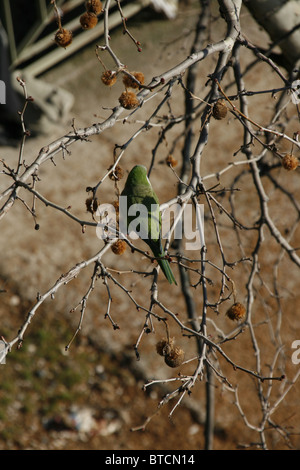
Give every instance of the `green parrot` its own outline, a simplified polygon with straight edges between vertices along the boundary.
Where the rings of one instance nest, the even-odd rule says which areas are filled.
[[[162,245],[161,232],[161,216],[158,198],[153,189],[147,175],[147,168],[141,165],[136,165],[130,172],[121,195],[127,197],[127,211],[126,230],[133,220],[138,220],[139,230],[139,235],[151,249],[163,272],[170,284],[174,283],[177,285],[168,260],[164,259],[165,255]],[[130,214],[130,208],[134,209],[135,204],[141,205],[136,207],[140,214],[138,218],[134,215]]]

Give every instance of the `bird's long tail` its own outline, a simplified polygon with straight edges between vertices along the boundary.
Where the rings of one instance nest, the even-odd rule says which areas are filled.
[[[175,283],[173,284],[177,285],[177,283],[174,276],[172,271],[168,260],[166,259],[160,259],[162,260],[158,260],[158,262],[165,276],[170,284]]]

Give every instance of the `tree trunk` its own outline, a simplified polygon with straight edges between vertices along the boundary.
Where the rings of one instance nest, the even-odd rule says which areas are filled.
[[[272,40],[277,43],[281,50],[285,60],[286,66],[290,71],[300,63],[300,2],[295,0],[246,0],[245,5],[256,20],[265,30],[270,36]]]

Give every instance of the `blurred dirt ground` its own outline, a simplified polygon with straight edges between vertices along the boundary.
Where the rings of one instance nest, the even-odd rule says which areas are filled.
[[[86,268],[79,277],[57,292],[53,300],[45,302],[32,321],[21,349],[12,351],[1,371],[0,402],[0,449],[83,449],[166,450],[203,449],[203,419],[205,408],[204,381],[195,387],[190,397],[186,397],[170,419],[168,415],[175,403],[168,404],[151,420],[144,431],[130,432],[131,428],[141,426],[147,418],[156,412],[158,403],[169,388],[167,383],[142,391],[146,379],[174,376],[154,350],[157,337],[164,335],[163,324],[156,327],[156,334],[144,336],[140,347],[141,359],[137,363],[133,348],[144,325],[144,315],[137,311],[124,292],[112,286],[112,316],[121,329],[114,331],[105,315],[107,304],[106,288],[99,279],[88,304],[81,331],[67,353],[63,350],[78,325],[81,307],[73,311],[88,288],[93,268]],[[34,230],[34,220],[19,200],[2,221],[0,237],[2,249],[0,268],[1,301],[0,308],[0,333],[9,340],[15,335],[29,309],[34,303],[38,292],[43,293],[64,273],[77,263],[93,255],[100,247],[93,228],[82,234],[79,226],[55,210],[37,204],[37,220],[41,230]],[[81,218],[88,218],[85,205],[87,186],[94,186],[112,163],[114,146],[123,144],[141,124],[143,116],[139,111],[127,122],[120,121],[116,126],[87,142],[78,142],[71,146],[71,154],[60,155],[41,167],[39,187],[45,197],[66,207],[71,206],[74,214]],[[147,81],[186,58],[189,53],[197,18],[197,2],[188,2],[175,20],[169,21],[146,10],[130,20],[127,27],[142,44],[142,53],[137,52],[132,42],[117,28],[111,33],[111,45],[130,70],[143,69]],[[68,132],[73,118],[77,128],[86,127],[108,116],[123,88],[120,83],[108,91],[100,81],[101,67],[95,56],[95,43],[90,45],[43,75],[41,79],[65,89],[74,95],[74,104],[68,120],[49,135],[27,139],[24,154],[25,161],[32,162],[42,147]],[[216,382],[216,423],[214,449],[235,449],[240,445],[256,442],[257,435],[246,427],[236,407],[233,395]],[[283,299],[284,320],[281,332],[286,345],[285,355],[290,356],[289,344],[300,337],[299,302],[299,273],[287,262],[283,262],[282,276],[285,280],[286,295]],[[224,167],[238,148],[241,129],[229,119],[222,129],[213,121],[210,132],[217,138],[211,139],[207,151],[211,158],[205,160],[203,171],[208,174]],[[244,409],[254,424],[260,415],[255,381],[223,363],[223,370],[238,387]],[[153,184],[162,202],[176,194],[176,179],[164,163],[171,138],[160,148],[153,172]],[[129,146],[123,166],[127,172],[136,162],[149,165],[159,130],[144,133]],[[283,425],[299,432],[299,383],[290,393],[274,417]],[[250,339],[246,333],[242,341],[230,343],[226,350],[237,363],[255,367],[254,358],[249,359]],[[129,289],[134,280],[136,301],[149,298],[150,279],[137,280],[127,275],[120,278]],[[243,9],[242,22],[246,34],[253,42],[269,40],[252,20],[247,11]],[[170,291],[162,279],[160,298],[184,315],[184,302],[178,293]],[[249,89],[265,88],[265,65],[258,65],[246,78]],[[256,120],[264,122],[270,114],[270,107],[260,97],[252,99],[250,107]],[[121,258],[109,253],[105,258],[106,265],[118,270],[126,270],[132,257],[128,251]],[[241,216],[255,217],[255,208],[252,204],[251,193],[245,191],[239,196]],[[278,248],[270,242],[270,250],[261,264],[267,279],[271,279],[273,256]],[[272,311],[274,302],[265,284],[259,289],[266,310],[258,312],[258,317]],[[101,191],[104,202],[112,202],[115,197],[113,183],[107,178]],[[225,29],[223,20],[212,21],[210,34],[213,41],[220,39]],[[17,161],[18,148],[2,147],[0,156],[12,165]],[[270,430],[270,447],[274,449],[289,448]],[[233,328],[221,314],[217,325],[227,333]],[[287,223],[285,211],[279,204],[274,208],[283,225]],[[171,99],[171,110],[175,115],[180,113],[182,101]],[[205,82],[207,78],[207,64],[205,60],[199,67],[199,73]],[[279,80],[273,75],[268,77],[268,87],[278,86]],[[235,248],[229,235],[223,240],[229,252]],[[265,357],[266,363],[273,357],[274,351],[266,346]],[[173,178],[174,193],[170,194],[165,184]],[[173,153],[180,160],[182,139]],[[287,372],[293,375],[296,369],[289,361]],[[292,438],[295,447],[300,447],[298,434]],[[240,280],[241,272],[233,272],[234,281]],[[232,178],[233,172],[223,178],[223,185]],[[263,341],[265,331],[262,326],[258,338]],[[191,341],[187,355],[192,358],[193,346]],[[296,177],[288,182],[297,189]],[[281,387],[279,382],[273,388],[280,394]],[[243,286],[241,296],[246,295]]]

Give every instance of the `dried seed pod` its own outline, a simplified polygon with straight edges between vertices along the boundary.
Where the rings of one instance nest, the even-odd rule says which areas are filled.
[[[57,31],[55,35],[55,41],[58,46],[65,48],[71,44],[72,42],[73,36],[72,31],[65,29],[62,28]]]
[[[102,2],[99,0],[86,0],[85,3],[85,7],[88,12],[93,13],[96,15],[98,15],[101,13],[102,9]]]
[[[132,109],[136,108],[139,104],[139,101],[135,93],[130,91],[127,91],[127,90],[123,92],[119,98],[120,105],[124,108],[129,110]]]
[[[216,120],[220,120],[226,117],[227,113],[227,107],[224,100],[221,99],[217,101],[213,107],[213,116]]]
[[[299,161],[297,157],[296,157],[292,154],[286,154],[283,158],[281,163],[282,163],[283,168],[289,171],[294,170],[298,167],[299,163]]]
[[[98,19],[96,15],[94,13],[86,12],[80,17],[80,23],[82,27],[82,29],[86,30],[94,28],[97,24],[98,23]]]
[[[117,72],[109,70],[102,72],[101,78],[102,82],[107,86],[112,86],[116,83],[117,79]]]
[[[175,160],[171,154],[169,154],[166,159],[167,166],[168,165],[174,167],[176,166],[178,162],[177,162],[176,158]]]
[[[123,74],[123,82],[126,88],[140,89],[140,85],[132,79],[129,75],[125,74]],[[130,72],[131,75],[139,81],[142,86],[144,83],[144,74],[141,72]]]
[[[114,181],[118,181],[122,179],[124,174],[124,170],[118,165],[116,165],[115,169],[109,174],[109,178]],[[113,167],[111,166],[108,170],[109,170]]]
[[[170,338],[168,342],[167,338],[162,338],[161,340],[157,342],[156,346],[156,350],[159,355],[164,356],[170,353],[172,348],[173,348],[174,342],[174,338]]]
[[[165,355],[165,363],[170,367],[174,368],[179,366],[183,363],[184,359],[184,351],[179,347],[176,347],[172,348],[169,354]]]
[[[236,321],[240,320],[245,316],[246,312],[244,305],[238,302],[236,302],[227,310],[226,314],[230,320]]]
[[[97,198],[89,197],[85,202],[87,211],[93,214],[96,212],[99,205],[99,202]]]
[[[113,253],[117,255],[121,255],[125,252],[126,248],[126,242],[123,240],[117,240],[113,245],[112,243],[111,249]]]
[[[114,201],[112,204],[115,210],[117,217],[119,214],[119,201]]]

